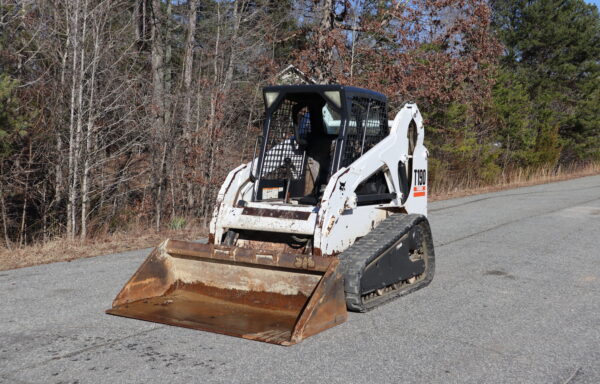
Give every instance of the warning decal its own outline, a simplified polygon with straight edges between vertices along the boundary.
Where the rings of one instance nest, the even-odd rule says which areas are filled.
[[[263,188],[262,191],[262,198],[265,199],[276,199],[279,197],[279,193],[284,191],[282,187],[271,187],[269,188]]]
[[[414,187],[413,192],[413,196],[416,197],[421,197],[426,196],[426,185],[422,185],[424,186],[418,186]]]

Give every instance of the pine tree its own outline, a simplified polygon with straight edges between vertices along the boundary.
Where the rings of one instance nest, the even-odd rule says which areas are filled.
[[[529,128],[536,137],[533,151],[528,157],[530,164],[553,164],[560,158],[564,163],[599,158],[598,138],[600,134],[600,117],[597,106],[600,83],[600,20],[596,6],[587,4],[582,0],[494,0],[492,4],[494,11],[494,25],[499,36],[506,48],[502,63],[524,86],[529,96],[533,115],[529,122]],[[518,150],[526,150],[529,143],[525,143]]]
[[[11,79],[8,75],[0,73],[0,161],[4,160],[13,150],[13,142],[19,138],[26,135],[26,129],[27,125],[24,117],[19,112],[18,104],[15,95],[15,89],[18,83],[16,80]]]

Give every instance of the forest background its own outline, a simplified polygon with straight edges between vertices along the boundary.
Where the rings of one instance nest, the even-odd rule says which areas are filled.
[[[0,248],[10,249],[64,239],[93,239],[135,228],[154,231],[206,226],[218,188],[229,170],[252,157],[255,136],[261,131],[262,107],[261,86],[278,83],[278,72],[291,65],[321,83],[340,83],[373,89],[389,96],[390,115],[408,101],[417,102],[425,118],[430,159],[430,184],[435,189],[500,183],[513,175],[543,170],[548,173],[598,164],[600,157],[600,19],[597,7],[580,0],[95,0],[0,0]]]

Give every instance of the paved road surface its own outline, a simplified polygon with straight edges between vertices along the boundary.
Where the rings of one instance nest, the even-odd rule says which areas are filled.
[[[105,315],[112,299],[149,252],[145,250],[82,260],[0,272],[0,383],[98,383],[103,382],[186,383],[394,383],[398,382],[443,383],[463,382],[474,383],[600,383],[600,175],[576,180],[432,203],[430,219],[434,235],[437,255],[436,276],[431,286],[366,314],[350,314],[349,321],[290,348]]]

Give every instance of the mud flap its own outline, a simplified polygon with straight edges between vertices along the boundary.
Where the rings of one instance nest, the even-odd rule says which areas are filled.
[[[153,251],[113,301],[112,309],[105,311],[110,314],[218,333],[277,344],[290,345],[297,343],[307,337],[344,322],[347,317],[342,275],[338,268],[338,258],[288,254],[218,245],[167,240]]]

